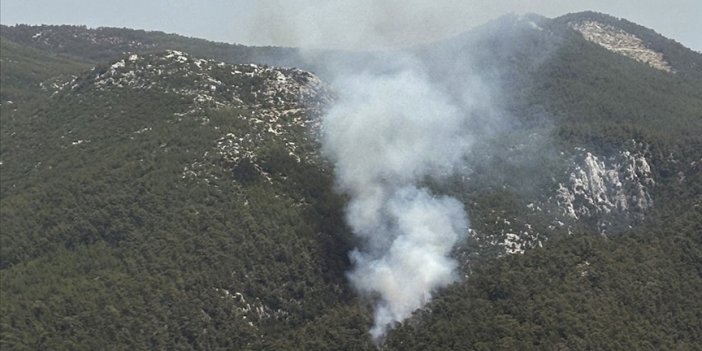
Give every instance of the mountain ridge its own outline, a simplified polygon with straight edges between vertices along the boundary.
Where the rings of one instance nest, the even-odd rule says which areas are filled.
[[[7,348],[97,349],[111,346],[129,349],[376,349],[366,333],[371,320],[370,302],[356,295],[344,276],[350,264],[347,254],[355,242],[344,222],[343,206],[348,199],[336,193],[331,168],[319,155],[318,120],[335,95],[323,79],[302,70],[230,62],[171,48],[146,52],[93,51],[94,68],[60,55],[56,67],[68,62],[67,68],[31,76],[27,67],[54,67],[53,52],[22,48],[2,51],[3,87],[20,87],[23,93],[0,105],[1,238],[2,320],[0,343]],[[702,103],[694,68],[679,66],[698,57],[670,59],[676,74],[660,71],[591,43],[567,25],[578,16],[558,19],[505,17],[475,34],[433,45],[418,57],[430,61],[434,50],[453,50],[461,59],[454,64],[476,63],[504,91],[498,102],[516,121],[495,138],[483,140],[470,157],[471,169],[444,183],[426,185],[440,193],[455,195],[471,214],[471,236],[455,251],[464,279],[437,293],[435,300],[389,334],[383,349],[533,349],[692,348],[699,343],[700,275],[702,219],[699,215],[702,161],[699,157]],[[430,77],[440,84],[442,75],[458,72],[453,65],[433,65]],[[33,66],[6,65],[6,54],[38,59]],[[232,48],[216,46],[199,50],[225,56]],[[292,63],[299,57],[286,58],[275,53],[266,60]],[[35,28],[22,28],[29,41]],[[11,27],[2,27],[2,45]],[[577,217],[566,220],[571,205]]]

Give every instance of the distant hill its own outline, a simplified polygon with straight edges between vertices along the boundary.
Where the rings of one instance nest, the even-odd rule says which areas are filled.
[[[702,69],[702,59],[699,53],[693,51],[679,43],[663,36],[651,29],[644,27],[632,22],[600,13],[592,12],[583,12],[558,17],[556,21],[571,26],[588,22],[594,22],[608,27],[617,29],[638,39],[644,47],[653,52],[658,53],[664,57],[677,72],[685,76],[688,75],[695,79],[701,79]]]
[[[7,26],[3,24],[0,28],[0,34],[5,38],[20,44],[50,52],[70,56],[81,61],[92,62],[103,62],[115,60],[127,53],[154,53],[166,50],[178,50],[187,52],[198,57],[215,59],[231,63],[260,63],[275,64],[279,61],[279,57],[293,57],[297,50],[292,48],[268,47],[252,47],[234,44],[221,43],[160,32],[108,27],[90,28],[83,26],[59,25],[41,25],[37,26],[23,25]]]
[[[348,251],[356,244],[343,220],[346,198],[335,191],[332,168],[319,154],[319,118],[335,97],[324,67],[303,59],[295,49],[224,44],[170,34],[127,29],[21,25],[0,27],[0,321],[1,349],[354,349],[377,350],[367,335],[373,310],[347,283]],[[551,19],[536,15],[506,16],[458,36],[409,50],[425,65],[434,84],[459,96],[445,78],[475,71],[496,90],[497,112],[486,111],[483,121],[490,124],[491,113],[509,115],[510,124],[493,137],[482,139],[470,156],[471,170],[443,183],[426,185],[462,200],[471,218],[470,237],[455,252],[465,279],[438,293],[432,302],[390,333],[381,350],[465,349],[476,350],[695,349],[702,341],[702,194],[702,55],[637,24],[587,11]],[[373,72],[373,54],[330,51],[314,53],[340,69],[362,63]]]
[[[59,76],[79,72],[90,67],[86,64],[57,54],[52,54],[21,45],[4,38],[0,42],[0,49],[2,53],[0,60],[0,77],[3,83],[0,92],[0,101],[4,102],[27,99],[38,90],[39,84]]]

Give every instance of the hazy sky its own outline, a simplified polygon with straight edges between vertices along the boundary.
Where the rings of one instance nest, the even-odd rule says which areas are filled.
[[[261,45],[352,47],[394,45],[405,45],[449,36],[510,12],[517,14],[531,12],[553,17],[572,12],[592,10],[622,17],[653,29],[662,34],[698,51],[702,51],[702,0],[524,0],[482,0],[478,1],[438,0],[228,0],[1,0],[0,5],[0,22],[9,25],[17,23],[38,24],[83,24],[90,27],[109,26],[163,31],[224,42]],[[346,41],[343,32],[355,31],[354,38],[364,37],[366,33],[375,32],[370,37],[379,38],[376,32],[382,32],[381,41],[358,42]],[[308,40],[311,35],[315,36],[314,40]]]

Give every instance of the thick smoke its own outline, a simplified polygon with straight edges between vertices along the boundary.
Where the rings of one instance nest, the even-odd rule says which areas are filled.
[[[477,112],[489,104],[490,99],[466,62],[456,62],[454,56],[440,53],[431,57],[418,57],[409,50],[394,50],[353,55],[335,54],[333,60],[311,62],[313,66],[322,66],[332,78],[332,88],[338,96],[322,120],[322,152],[335,166],[338,188],[350,197],[346,210],[346,220],[361,244],[349,254],[353,267],[347,276],[354,288],[375,302],[375,320],[370,332],[375,341],[381,341],[387,331],[427,303],[435,292],[458,279],[457,263],[450,255],[455,246],[467,235],[469,222],[462,203],[450,197],[435,194],[424,184],[445,178],[463,168],[466,157],[479,133],[485,132],[485,123],[479,129],[470,121],[478,121]],[[396,31],[378,25],[384,23],[407,27],[401,22],[408,19],[428,27],[440,25],[441,18],[423,2],[375,1],[317,3],[297,0],[295,14],[278,21],[279,12],[266,10],[258,19],[267,18],[266,28],[257,28],[277,35],[300,36],[297,40],[303,47],[318,47],[343,36],[345,47],[372,46],[395,46],[396,42],[388,34]],[[435,70],[438,66],[447,67],[441,75]],[[339,32],[328,31],[332,22]],[[279,9],[293,11],[288,4]],[[329,11],[336,5],[338,12]],[[307,55],[312,60],[320,56]]]
[[[403,320],[429,301],[434,291],[456,280],[456,262],[449,257],[451,250],[467,233],[468,220],[461,203],[449,197],[433,195],[429,189],[420,185],[427,177],[442,178],[453,172],[462,162],[471,143],[467,116],[437,87],[432,84],[418,66],[403,60],[396,69],[380,74],[360,74],[338,80],[335,85],[339,98],[323,120],[323,151],[334,163],[339,187],[351,197],[346,213],[347,221],[355,234],[363,239],[364,245],[350,253],[354,268],[349,274],[350,281],[359,292],[376,298],[375,323],[371,330],[374,340],[380,340],[392,325]]]

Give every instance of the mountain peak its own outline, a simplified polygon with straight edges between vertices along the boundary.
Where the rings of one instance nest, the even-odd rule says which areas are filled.
[[[662,35],[654,30],[627,20],[609,15],[590,11],[567,14],[553,20],[571,29],[582,35],[584,39],[596,44],[610,51],[648,65],[653,68],[670,73],[676,73],[678,76],[693,79],[701,78],[702,57],[699,53],[686,47],[678,42]]]
[[[675,71],[667,61],[662,53],[654,50],[646,46],[642,39],[631,33],[625,31],[615,26],[592,20],[582,20],[580,21],[569,22],[569,26],[583,35],[586,40],[597,44],[608,50],[647,64],[654,68],[671,73],[675,73]]]

